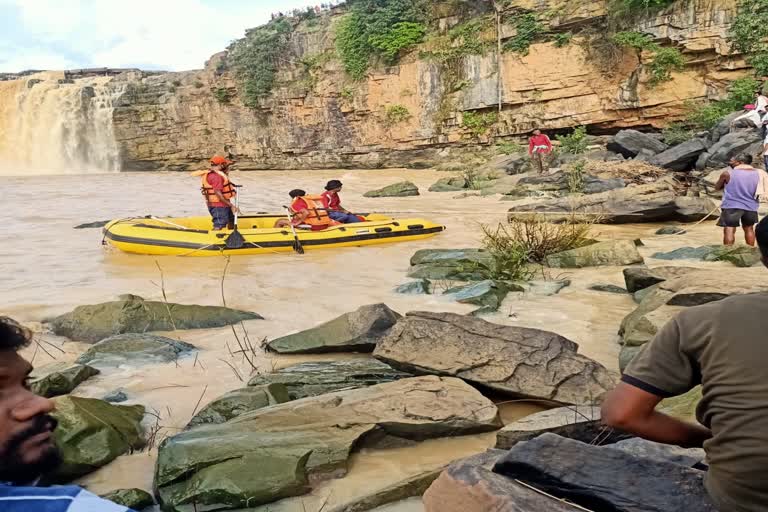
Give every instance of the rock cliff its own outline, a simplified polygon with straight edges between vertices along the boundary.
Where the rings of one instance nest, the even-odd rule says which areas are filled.
[[[238,93],[240,85],[228,65],[226,52],[214,55],[200,71],[151,75],[133,71],[113,77],[112,85],[123,90],[113,114],[115,134],[121,149],[124,170],[184,170],[196,168],[213,153],[227,153],[237,159],[241,169],[425,166],[453,159],[466,152],[490,151],[490,143],[524,136],[536,126],[553,132],[587,124],[591,133],[610,133],[624,127],[660,128],[684,115],[686,101],[721,98],[729,82],[744,75],[748,68],[741,56],[731,54],[725,37],[736,10],[736,0],[677,0],[669,9],[635,23],[633,30],[651,34],[658,44],[680,48],[686,61],[684,69],[673,72],[673,80],[653,86],[647,71],[648,52],[624,51],[611,63],[601,62],[592,45],[606,16],[605,0],[512,0],[500,30],[503,41],[516,35],[515,18],[531,11],[545,21],[547,33],[571,35],[570,44],[558,45],[554,40],[531,43],[527,55],[504,51],[498,59],[494,11],[490,0],[472,2],[471,12],[457,7],[461,2],[435,1],[429,37],[392,66],[373,65],[364,79],[356,82],[347,77],[336,53],[336,27],[346,14],[345,6],[326,11],[314,20],[290,19],[293,26],[286,54],[279,64],[273,91],[256,110],[243,105]],[[484,52],[463,55],[450,66],[432,56],[441,36],[471,19],[482,26],[477,36],[487,42]],[[502,108],[495,123],[482,134],[465,128],[466,113],[487,114],[498,110],[500,75]],[[395,105],[403,115],[394,120],[387,113]]]

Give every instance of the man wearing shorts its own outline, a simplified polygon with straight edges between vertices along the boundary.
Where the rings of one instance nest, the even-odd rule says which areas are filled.
[[[732,170],[723,172],[715,186],[716,190],[725,190],[721,207],[722,212],[718,225],[724,228],[724,245],[731,245],[735,244],[736,231],[740,224],[743,229],[746,243],[751,246],[755,246],[755,235],[754,226],[758,221],[758,211],[759,203],[756,196],[760,179],[759,171],[751,166],[752,158],[750,154],[742,154],[735,157],[731,160]]]

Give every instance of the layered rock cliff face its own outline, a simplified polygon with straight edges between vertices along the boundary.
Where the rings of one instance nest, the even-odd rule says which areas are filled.
[[[201,71],[146,76],[139,72],[128,72],[113,78],[114,85],[126,88],[114,112],[115,135],[122,149],[124,170],[183,170],[196,168],[213,153],[229,154],[237,159],[241,169],[422,166],[453,160],[463,153],[489,150],[490,143],[523,136],[537,126],[552,132],[586,124],[592,133],[609,133],[623,127],[660,128],[684,115],[686,101],[721,98],[728,84],[748,72],[742,57],[730,54],[725,35],[736,10],[735,0],[680,0],[664,12],[636,23],[635,29],[653,35],[659,44],[677,46],[687,59],[686,69],[673,73],[673,80],[651,87],[644,63],[649,57],[628,49],[608,69],[589,51],[588,34],[597,32],[606,12],[604,2],[583,0],[515,0],[501,30],[504,39],[515,35],[515,9],[546,12],[550,32],[575,32],[572,42],[560,48],[552,42],[533,43],[527,55],[502,51],[499,67],[495,43],[482,55],[465,55],[450,69],[428,55],[432,38],[401,58],[398,66],[373,66],[365,80],[354,82],[346,76],[335,52],[335,27],[345,14],[343,7],[322,14],[319,20],[296,24],[272,94],[258,110],[245,107],[237,96],[238,81],[226,67],[226,53],[214,55]],[[443,32],[473,16],[489,20],[485,37],[496,38],[491,2],[477,1],[474,12],[460,16],[447,1],[436,10],[432,26]],[[501,74],[502,111],[488,133],[472,135],[461,120],[467,112],[489,113],[498,110],[498,75]],[[386,110],[394,105],[407,109],[407,118],[393,122]],[[309,58],[316,62],[311,68],[301,63]]]

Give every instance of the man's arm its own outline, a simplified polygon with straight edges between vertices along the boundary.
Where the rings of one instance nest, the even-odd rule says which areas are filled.
[[[730,175],[728,171],[724,171],[720,176],[715,186],[715,190],[722,190],[729,181],[730,179]]]
[[[685,447],[701,447],[706,440],[712,437],[711,431],[705,427],[684,422],[656,411],[655,407],[663,398],[621,381],[616,388],[608,395],[602,405],[602,421],[607,425],[636,435],[642,438],[657,442]]]

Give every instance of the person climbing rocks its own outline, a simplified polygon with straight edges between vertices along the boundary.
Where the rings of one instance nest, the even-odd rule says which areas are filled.
[[[18,351],[31,343],[33,335],[26,329],[9,317],[0,317],[0,483],[0,511],[9,512],[132,512],[125,507],[99,497],[75,485],[48,487],[37,486],[36,482],[45,474],[49,474],[61,464],[62,457],[53,435],[58,423],[51,415],[55,405],[52,401],[37,395],[30,389],[28,382],[32,366],[19,355]]]
[[[231,201],[236,195],[235,185],[230,181],[229,174],[230,167],[234,162],[220,156],[214,156],[210,161],[210,169],[201,173],[201,190],[213,222],[213,231],[219,231],[226,227],[230,229],[234,229],[235,213],[240,213],[238,209]]]
[[[540,130],[536,128],[529,140],[529,147],[528,151],[533,163],[534,167],[540,175],[549,170],[549,159],[553,148],[551,141],[546,134],[542,134]]]
[[[758,221],[758,210],[759,206],[758,193],[760,182],[760,171],[751,166],[752,156],[748,154],[742,154],[733,158],[731,162],[732,169],[723,172],[715,186],[716,190],[724,190],[721,208],[722,212],[718,225],[723,227],[724,233],[723,241],[724,245],[734,245],[736,231],[740,224],[744,232],[745,242],[751,246],[755,246],[755,235],[754,226]]]
[[[704,447],[709,468],[704,481],[706,490],[720,512],[764,512],[768,503],[768,486],[764,483],[768,470],[768,382],[764,374],[768,363],[768,346],[765,342],[765,320],[768,316],[768,292],[733,296],[698,306],[686,308],[662,328],[628,365],[619,383],[602,404],[602,421],[607,425],[652,441],[685,447]],[[662,399],[683,394],[700,385],[703,395],[695,413],[700,424],[684,422],[655,410]],[[768,217],[757,224],[756,235],[763,264],[768,268]]]
[[[303,190],[299,189],[289,191],[289,195],[292,200],[289,210],[291,213],[291,218],[290,223],[287,218],[278,220],[275,225],[276,228],[282,228],[291,226],[303,229],[310,229],[315,232],[340,223],[331,218],[328,213],[322,205],[322,200],[321,196],[309,195]]]
[[[362,222],[360,218],[342,207],[341,204],[339,194],[341,192],[343,184],[338,180],[330,180],[325,187],[325,192],[321,193],[322,202],[328,213],[329,217],[335,221],[342,223],[355,223]]]

